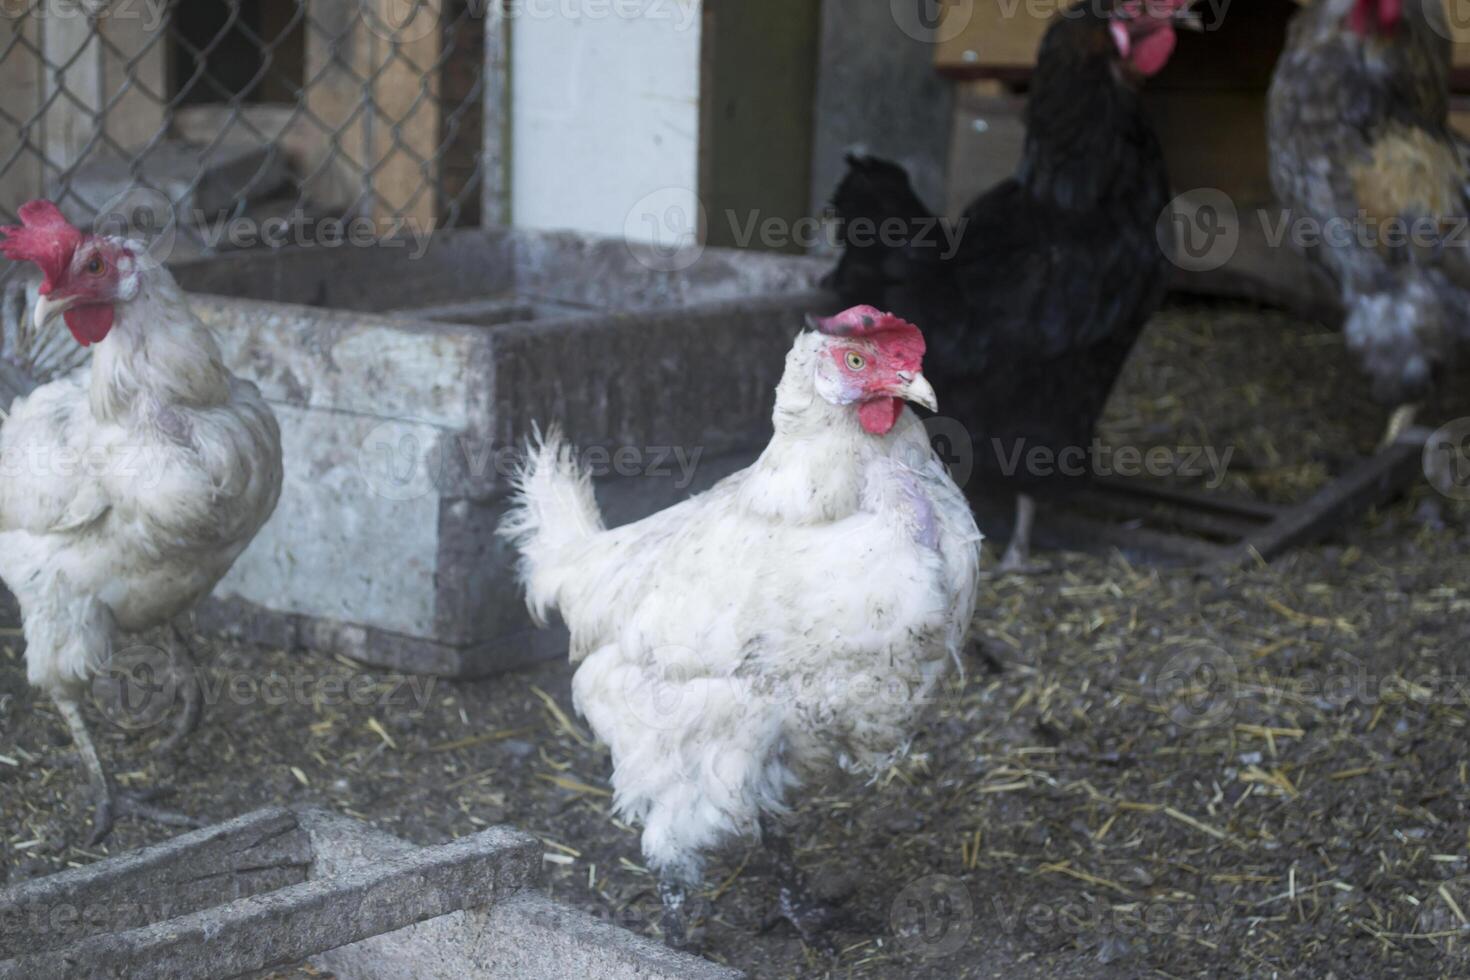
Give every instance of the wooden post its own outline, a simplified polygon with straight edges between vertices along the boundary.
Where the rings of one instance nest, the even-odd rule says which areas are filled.
[[[374,68],[377,78],[373,91],[377,111],[372,123],[371,148],[376,216],[383,220],[400,216],[415,223],[416,229],[431,230],[437,221],[442,123],[440,61],[444,40],[444,0],[375,0],[364,6],[370,30],[376,35]]]
[[[482,173],[482,200],[481,223],[484,227],[506,225],[511,223],[509,163],[508,157],[510,124],[509,73],[509,32],[500,3],[492,0],[486,6],[484,32],[485,47],[483,95],[484,111]]]
[[[298,125],[306,131],[301,138],[308,149],[304,167],[303,195],[331,211],[370,210],[363,203],[368,156],[366,119],[370,116],[369,93],[361,80],[371,77],[372,36],[362,22],[362,0],[309,0],[305,60],[305,101],[310,117]]]
[[[118,99],[108,107],[105,123],[108,136],[120,146],[129,149],[140,149],[163,135],[167,124],[165,105],[169,98],[167,71],[167,19],[152,24],[144,15],[145,5],[131,4],[115,8],[118,12],[100,19],[97,25],[110,45],[102,51],[104,91],[108,98]]]
[[[39,44],[39,23],[36,17],[0,15],[0,51],[8,52],[0,56],[0,110],[20,122],[13,124],[0,116],[0,214],[12,220],[20,205],[42,193],[42,183],[39,150],[41,143],[40,128],[31,124],[39,108],[42,83],[41,61],[24,42],[34,46]]]
[[[44,69],[44,97],[49,104],[43,118],[43,140],[48,166],[60,168],[60,174],[46,173],[47,179],[67,175],[81,159],[88,145],[96,136],[103,99],[102,47],[98,39],[96,25],[78,0],[51,0],[41,28]],[[98,206],[105,202],[87,202]]]

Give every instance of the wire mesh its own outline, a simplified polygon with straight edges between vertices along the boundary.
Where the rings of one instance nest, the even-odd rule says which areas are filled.
[[[6,0],[0,0],[0,222],[12,222],[21,203],[42,195],[54,200],[75,223],[166,240],[172,258],[265,246],[318,243],[350,233],[389,236],[479,223],[483,118],[484,0]],[[0,283],[15,270],[0,262]]]

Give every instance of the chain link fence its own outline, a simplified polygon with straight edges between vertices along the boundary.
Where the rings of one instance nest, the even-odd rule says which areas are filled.
[[[384,237],[480,223],[482,164],[486,0],[0,0],[0,222],[11,223],[25,200],[49,196],[79,227],[147,234],[177,259],[244,248],[323,243],[352,231]],[[0,262],[0,284],[15,272]]]

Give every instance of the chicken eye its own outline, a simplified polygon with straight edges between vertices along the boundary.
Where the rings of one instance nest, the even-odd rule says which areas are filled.
[[[93,275],[101,275],[104,271],[104,263],[100,256],[94,254],[84,267],[85,274]]]
[[[862,371],[867,365],[867,360],[861,355],[855,352],[849,351],[846,355],[846,365],[848,369],[855,372]]]

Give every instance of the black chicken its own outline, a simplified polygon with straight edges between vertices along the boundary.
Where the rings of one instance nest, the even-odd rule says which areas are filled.
[[[917,235],[902,243],[895,241],[896,228],[925,229],[933,219],[899,166],[872,158],[849,157],[849,172],[832,199],[846,251],[825,284],[849,304],[869,303],[923,326],[930,345],[926,365],[944,412],[966,424],[975,442],[977,475],[987,487],[999,482],[1016,493],[1016,526],[1001,567],[1011,571],[1026,567],[1035,510],[1033,495],[1069,486],[1086,476],[1096,422],[1139,333],[1161,303],[1170,266],[1155,229],[1169,201],[1169,183],[1160,146],[1140,107],[1138,85],[1164,67],[1176,43],[1175,26],[1190,19],[1191,0],[1105,0],[1068,9],[1048,30],[1040,49],[1027,108],[1027,137],[1017,173],[976,200],[962,215],[957,247],[942,235]]]

